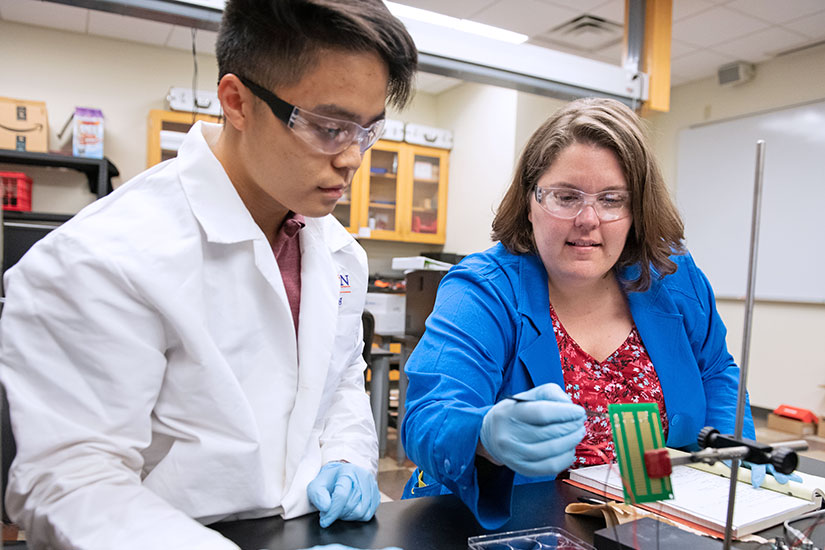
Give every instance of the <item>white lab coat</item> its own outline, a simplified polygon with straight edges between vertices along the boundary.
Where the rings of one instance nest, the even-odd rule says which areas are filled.
[[[305,488],[326,461],[346,460],[376,473],[378,442],[363,382],[361,316],[367,284],[366,253],[332,216],[309,220],[301,231],[302,287],[297,347],[293,323],[281,276],[268,241],[243,204],[201,132],[218,132],[220,127],[198,123],[188,134],[177,158],[149,170],[87,208],[37,244],[6,276],[7,302],[0,321],[2,378],[7,387],[17,448],[7,496],[7,511],[28,531],[29,548],[119,549],[229,549],[237,546],[200,523],[281,514],[287,519],[312,511]]]

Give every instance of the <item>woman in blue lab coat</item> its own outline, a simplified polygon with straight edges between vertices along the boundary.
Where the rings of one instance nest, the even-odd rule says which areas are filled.
[[[699,430],[709,424],[727,434],[734,429],[739,370],[725,345],[726,330],[717,312],[711,285],[683,247],[683,224],[671,200],[637,115],[623,104],[607,99],[582,99],[568,104],[543,124],[528,141],[492,226],[496,246],[468,257],[444,277],[425,334],[408,361],[407,411],[401,434],[408,455],[419,467],[405,489],[405,497],[456,492],[486,528],[501,525],[509,518],[513,484],[550,479],[570,467],[613,460],[613,443],[604,413],[611,402],[652,402],[658,405],[669,447],[694,447]],[[755,436],[749,411],[745,420],[745,436]],[[514,395],[529,402],[503,398]]]

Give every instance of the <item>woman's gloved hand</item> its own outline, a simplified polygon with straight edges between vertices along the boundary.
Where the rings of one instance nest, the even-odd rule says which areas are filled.
[[[746,461],[742,461],[740,467],[746,468],[751,470],[751,483],[754,488],[759,488],[764,482],[767,473],[772,474],[778,483],[783,484],[787,484],[789,480],[797,482],[802,482],[802,478],[798,475],[793,473],[787,475],[777,472],[773,466],[769,464],[756,464]],[[724,460],[721,462],[729,468],[731,467],[731,460]]]
[[[776,471],[772,464],[754,464],[744,463],[749,465],[751,472],[751,483],[754,488],[759,488],[763,483],[766,477],[766,473],[771,473],[779,484],[787,484],[789,480],[797,482],[802,482],[802,478],[798,475],[794,473],[788,474],[787,475]]]
[[[574,459],[576,446],[585,435],[584,421],[586,416],[583,408],[574,404],[566,393],[555,383],[547,383],[514,396],[530,402],[517,402],[508,398],[497,403],[484,416],[479,440],[488,454],[496,461],[525,476],[553,476],[570,466]]]
[[[353,547],[343,545],[339,544],[332,544],[328,545],[324,545],[316,546],[310,548],[304,550],[360,550]],[[402,550],[401,548],[395,547],[387,547],[382,550]]]
[[[320,526],[326,528],[338,519],[350,521],[369,521],[373,516],[380,502],[380,495],[376,479],[372,474],[360,467],[349,463],[341,462],[332,462],[323,466],[317,476],[307,487],[307,494],[310,502],[321,512],[320,519]]]

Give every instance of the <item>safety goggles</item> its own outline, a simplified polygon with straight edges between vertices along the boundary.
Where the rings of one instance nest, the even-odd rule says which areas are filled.
[[[331,155],[337,155],[357,143],[362,155],[379,139],[384,129],[385,119],[380,119],[365,128],[354,122],[320,115],[300,108],[285,101],[267,89],[237,74],[241,82],[257,97],[267,104],[275,117],[280,120],[305,142],[320,152]]]
[[[576,189],[567,188],[535,187],[535,199],[542,208],[553,216],[563,219],[574,219],[588,206],[592,206],[599,219],[603,222],[614,221],[628,217],[631,213],[629,192],[621,190],[610,190],[595,194],[585,193]]]

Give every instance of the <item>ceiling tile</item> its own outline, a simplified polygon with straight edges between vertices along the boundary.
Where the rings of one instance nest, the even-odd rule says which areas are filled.
[[[677,86],[687,82],[691,80],[692,79],[678,75],[674,73],[671,73],[671,87]]]
[[[803,34],[813,39],[821,39],[825,38],[825,10],[818,13],[783,23],[783,27]]]
[[[88,9],[47,2],[31,0],[10,0],[2,3],[2,15],[5,20],[75,32],[86,33]]]
[[[166,46],[171,47],[176,49],[191,50],[191,29],[187,27],[174,26],[166,42]],[[198,30],[196,36],[195,44],[198,53],[209,54],[215,55],[215,44],[217,37],[217,33],[212,31]]]
[[[681,57],[682,56],[697,50],[697,47],[678,40],[672,39],[671,44],[671,58]]]
[[[714,46],[714,51],[753,63],[763,61],[772,57],[778,52],[810,41],[807,37],[778,27],[772,27],[753,34],[721,44]]]
[[[680,20],[673,24],[673,38],[701,47],[708,47],[735,39],[765,28],[769,25],[760,20],[723,7],[717,7]]]
[[[496,0],[451,0],[448,2],[441,0],[391,0],[399,3],[421,9],[429,10],[434,12],[459,18],[470,18],[475,14],[496,2]]]
[[[580,11],[561,7],[541,2],[537,0],[504,0],[495,3],[474,15],[472,20],[531,36],[559,26],[580,15]]]
[[[93,10],[89,14],[88,32],[95,35],[104,36],[125,40],[146,43],[160,46],[164,46],[174,25],[99,11]]]
[[[580,14],[585,13],[590,13],[590,10],[600,6],[605,3],[605,0],[540,0],[545,3],[551,4],[573,10],[579,12]]]
[[[672,11],[673,21],[677,21],[686,17],[705,11],[714,7],[714,4],[705,0],[674,0]]]
[[[672,72],[682,77],[692,80],[707,77],[715,74],[719,66],[736,60],[732,57],[705,50],[699,50],[672,60]]]
[[[825,2],[821,0],[735,0],[726,5],[726,7],[764,20],[770,23],[779,24],[789,20],[821,11],[825,8]]]
[[[625,12],[625,0],[609,0],[609,1],[597,7],[589,9],[588,13],[619,24],[624,24]]]

